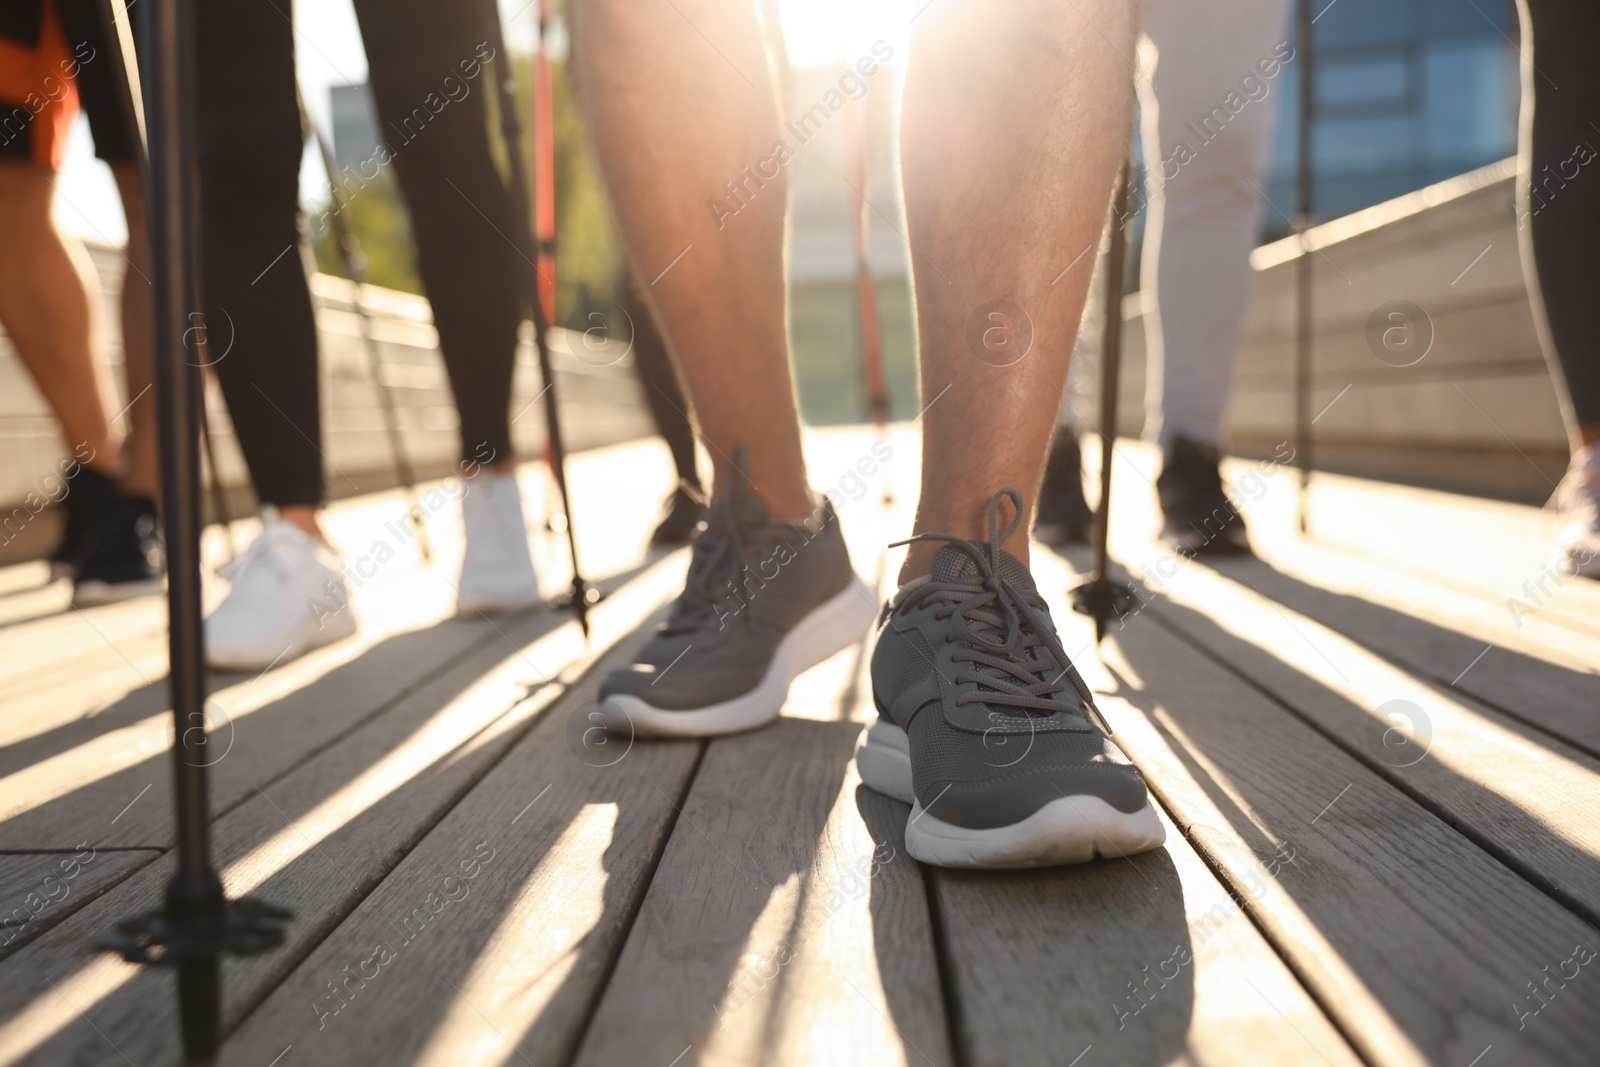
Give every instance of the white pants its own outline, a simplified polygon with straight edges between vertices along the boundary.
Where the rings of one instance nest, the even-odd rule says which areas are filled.
[[[1219,440],[1253,280],[1248,258],[1258,235],[1266,151],[1278,98],[1297,73],[1285,27],[1288,0],[1145,0],[1139,52],[1139,98],[1148,201],[1140,282],[1155,311],[1146,317],[1147,377],[1145,437],[1166,443],[1178,435],[1213,444]]]

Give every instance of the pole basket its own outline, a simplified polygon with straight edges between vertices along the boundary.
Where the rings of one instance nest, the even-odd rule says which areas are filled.
[[[152,912],[122,921],[100,941],[100,948],[116,953],[129,963],[158,966],[176,966],[201,958],[212,958],[222,955],[254,955],[281,946],[285,936],[284,925],[292,916],[290,910],[251,898],[242,898],[225,904],[221,915],[209,918],[170,919],[166,911]]]
[[[1134,613],[1142,607],[1142,601],[1136,588],[1130,582],[1108,578],[1087,580],[1069,590],[1070,605],[1075,612],[1092,617],[1096,626],[1096,641],[1102,639],[1108,623],[1113,619],[1122,619]]]

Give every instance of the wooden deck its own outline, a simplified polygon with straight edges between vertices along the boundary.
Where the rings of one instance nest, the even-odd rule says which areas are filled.
[[[686,554],[650,557],[642,549],[670,468],[653,444],[589,453],[576,461],[577,511],[590,569],[611,577],[587,647],[571,622],[543,611],[495,622],[449,618],[456,523],[448,507],[434,523],[435,565],[404,544],[356,593],[362,636],[261,675],[215,678],[214,852],[231,894],[254,893],[295,910],[284,948],[225,966],[226,1064],[575,1064],[1278,1065],[1584,1065],[1600,1054],[1600,584],[1552,580],[1545,569],[1553,517],[1533,510],[1331,476],[1313,484],[1313,538],[1293,534],[1294,472],[1235,466],[1261,556],[1210,566],[1170,559],[1152,540],[1154,455],[1134,442],[1120,448],[1113,551],[1143,583],[1146,603],[1093,655],[1086,622],[1064,609],[1064,593],[1088,557],[1035,549],[1035,572],[1122,745],[1146,771],[1170,824],[1166,848],[1143,856],[1041,872],[965,873],[921,868],[902,849],[906,808],[860,787],[850,751],[871,711],[864,642],[802,677],[773,727],[711,742],[598,740],[588,729],[599,674],[628,657],[679,586]],[[0,1062],[162,1065],[178,1062],[172,979],[90,951],[116,920],[158,904],[172,848],[161,604],[153,599],[76,613],[36,564],[0,571],[0,901],[14,924],[0,933]],[[841,511],[859,570],[886,589],[899,559],[880,547],[907,532],[917,475],[915,431],[893,431],[894,460]],[[401,502],[391,493],[336,506],[330,528],[353,561],[376,550]],[[809,436],[812,481],[850,493],[867,432],[841,429]],[[538,559],[552,589],[562,585],[561,542],[545,539]]]

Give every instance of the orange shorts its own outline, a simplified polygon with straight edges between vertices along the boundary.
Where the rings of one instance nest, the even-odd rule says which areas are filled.
[[[32,14],[31,5],[10,5],[13,11],[24,10],[0,26],[0,158],[24,159],[57,170],[61,165],[71,124],[79,108],[76,80],[80,63],[69,44],[54,0],[42,0],[36,21],[26,18]]]

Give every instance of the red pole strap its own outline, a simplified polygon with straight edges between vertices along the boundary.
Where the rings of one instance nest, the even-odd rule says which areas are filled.
[[[545,322],[555,323],[555,211],[553,89],[547,46],[548,6],[546,0],[540,0],[538,15],[538,37],[534,60],[531,109],[533,130],[534,219],[536,294]],[[544,451],[544,459],[553,476],[559,491],[565,496],[567,490],[564,471],[556,460],[553,446],[547,435]]]
[[[868,230],[868,185],[869,177],[866,138],[866,119],[855,100],[847,98],[846,117],[847,161],[851,183],[857,195],[851,215],[857,262],[857,286],[869,411],[873,425],[881,430],[888,421],[889,403],[882,358],[880,328],[874,282],[869,261]]]
[[[539,10],[538,39],[533,90],[535,236],[538,244],[536,260],[539,281],[538,294],[548,323],[555,321],[555,250],[556,228],[554,149],[553,84],[547,44],[548,16],[548,0],[541,0]]]

